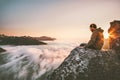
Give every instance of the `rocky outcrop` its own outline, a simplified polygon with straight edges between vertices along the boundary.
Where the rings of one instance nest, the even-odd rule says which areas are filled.
[[[117,54],[113,51],[103,51],[88,49],[80,48],[79,47],[75,48],[75,49],[71,51],[70,55],[65,59],[63,63],[48,76],[48,80],[120,80],[120,61],[117,56]]]
[[[110,49],[117,51],[115,52],[118,53],[119,57],[120,55],[120,20],[115,20],[111,22],[110,23],[110,28],[108,30],[109,36],[110,34],[109,39],[109,43]]]
[[[0,52],[5,52],[7,50],[0,48]]]

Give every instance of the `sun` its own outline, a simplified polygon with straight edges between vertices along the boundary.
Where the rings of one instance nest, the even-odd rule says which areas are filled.
[[[110,38],[109,37],[109,34],[108,33],[104,33],[105,40],[106,39]]]

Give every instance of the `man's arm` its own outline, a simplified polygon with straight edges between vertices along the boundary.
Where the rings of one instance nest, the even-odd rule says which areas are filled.
[[[91,37],[91,38],[88,43],[85,47],[86,48],[87,48],[94,45],[96,41],[97,35],[98,37],[98,32],[93,32],[92,36]]]

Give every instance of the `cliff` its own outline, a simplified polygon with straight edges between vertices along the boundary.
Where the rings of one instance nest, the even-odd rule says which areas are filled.
[[[88,49],[83,49],[78,47],[76,48],[75,49],[71,51],[70,55],[66,58],[62,64],[49,75],[47,80],[120,80],[120,75],[119,77],[120,71],[120,60],[118,58],[117,54],[113,51],[103,51]]]

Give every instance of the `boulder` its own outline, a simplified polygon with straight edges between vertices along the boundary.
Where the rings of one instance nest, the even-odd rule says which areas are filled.
[[[120,56],[120,20],[115,20],[112,22],[110,22],[110,28],[108,30],[109,36],[110,34],[109,39],[109,43],[110,49],[117,51],[115,52],[119,54],[117,55]]]
[[[120,80],[120,61],[115,52],[111,50],[112,51],[102,51],[98,50],[86,49],[78,47],[77,47],[71,51],[70,55],[66,58],[62,64],[49,75],[47,80]]]

